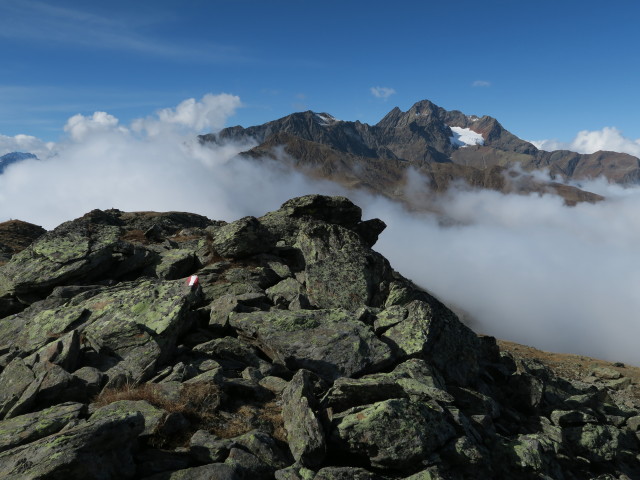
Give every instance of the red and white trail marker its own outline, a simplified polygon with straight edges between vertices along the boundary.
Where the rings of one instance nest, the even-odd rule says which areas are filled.
[[[197,275],[191,275],[188,279],[188,286],[193,287],[194,287],[198,286],[199,282],[199,279]]]

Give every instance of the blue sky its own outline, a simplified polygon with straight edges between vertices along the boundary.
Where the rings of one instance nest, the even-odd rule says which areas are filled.
[[[243,105],[227,124],[253,125],[306,109],[329,112],[340,119],[375,123],[395,105],[405,110],[418,100],[428,99],[445,108],[478,115],[491,114],[516,135],[529,140],[554,139],[569,142],[579,131],[616,127],[632,140],[640,137],[640,69],[637,24],[640,14],[640,3],[630,0],[596,1],[487,1],[483,2],[379,1],[232,0],[78,1],[0,0],[0,135],[29,134],[51,142],[62,138],[64,124],[71,115],[106,111],[125,123],[206,93],[239,95]],[[382,87],[377,98],[372,92],[373,87]]]

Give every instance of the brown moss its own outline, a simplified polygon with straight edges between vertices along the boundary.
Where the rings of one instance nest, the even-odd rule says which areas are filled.
[[[121,240],[129,242],[145,244],[145,245],[150,243],[148,238],[145,236],[143,231],[138,229],[134,229],[126,232],[121,236]]]

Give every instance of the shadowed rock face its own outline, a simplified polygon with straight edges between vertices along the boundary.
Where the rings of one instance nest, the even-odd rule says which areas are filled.
[[[394,271],[385,259],[371,248],[385,224],[378,220],[361,220],[361,210],[346,198],[311,195],[290,200],[276,211],[226,224],[186,213],[95,211],[46,233],[0,268],[2,301],[20,308],[0,314],[0,478],[173,479],[184,478],[285,479],[557,478],[639,478],[639,410],[632,400],[619,393],[629,384],[617,376],[608,383],[581,383],[560,378],[535,361],[517,359],[499,350],[493,338],[477,336],[438,300]],[[442,115],[434,105],[421,105],[421,114]],[[198,274],[198,286],[188,286],[187,276]]]
[[[417,208],[428,208],[426,201],[419,202],[403,193],[408,175],[419,172],[428,180],[430,193],[445,192],[454,181],[462,181],[472,188],[487,188],[508,193],[547,193],[561,195],[570,206],[580,202],[595,202],[602,200],[601,196],[552,181],[542,181],[526,172],[547,169],[555,179],[582,180],[604,176],[610,181],[623,184],[637,184],[640,180],[640,160],[630,155],[612,152],[598,152],[588,155],[567,151],[545,152],[510,133],[495,118],[470,116],[458,111],[447,111],[427,100],[415,103],[406,113],[396,107],[375,125],[337,120],[326,113],[302,112],[250,128],[234,127],[225,129],[218,133],[200,136],[201,142],[241,142],[256,145],[242,155],[249,158],[272,158],[289,163],[304,173],[314,177],[331,179],[348,188],[360,188],[408,203]],[[484,144],[460,147],[452,143],[453,127],[466,128],[482,136]],[[286,159],[278,152],[287,153]]]

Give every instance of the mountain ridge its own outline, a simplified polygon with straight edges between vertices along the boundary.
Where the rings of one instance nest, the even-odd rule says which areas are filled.
[[[292,157],[294,165],[310,175],[325,177],[347,186],[359,183],[378,194],[397,199],[396,192],[402,189],[401,177],[406,177],[409,166],[426,176],[431,182],[431,188],[438,193],[447,189],[453,180],[461,180],[473,187],[488,188],[509,193],[518,192],[520,188],[508,179],[514,176],[514,166],[518,176],[525,177],[523,193],[557,193],[570,205],[583,201],[595,202],[601,200],[601,196],[567,185],[559,189],[560,182],[585,180],[604,175],[609,181],[625,184],[640,183],[640,159],[627,154],[614,152],[598,152],[591,154],[581,154],[564,150],[546,152],[510,133],[494,117],[466,115],[458,110],[448,111],[426,99],[416,103],[405,112],[395,107],[374,125],[358,122],[337,120],[328,113],[298,112],[264,124],[245,128],[238,126],[226,128],[217,133],[198,136],[202,143],[251,142],[256,146],[242,154],[254,158],[263,155],[280,160],[271,150],[278,145]],[[484,145],[458,147],[452,143],[452,127],[466,129],[482,136]],[[382,174],[379,186],[367,174],[356,180],[350,164],[373,169],[393,171],[394,183]],[[332,158],[325,166],[317,158],[301,152],[301,143],[309,151],[314,149],[308,141],[318,145],[314,151],[325,151],[324,157]],[[530,176],[531,172],[547,169],[552,180],[543,182]],[[380,163],[388,162],[388,166],[380,169]],[[342,178],[343,173],[347,174],[347,179]]]

